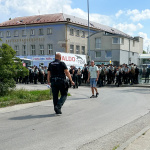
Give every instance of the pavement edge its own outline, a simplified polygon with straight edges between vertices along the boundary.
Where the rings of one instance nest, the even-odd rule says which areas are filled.
[[[142,134],[148,131],[149,129],[150,131],[150,126],[147,127],[143,129],[132,137],[124,143],[119,147],[115,150],[124,150],[132,143],[136,140],[141,136],[142,136]]]

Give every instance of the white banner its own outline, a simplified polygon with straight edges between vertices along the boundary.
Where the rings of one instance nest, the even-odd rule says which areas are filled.
[[[61,61],[66,62],[64,63],[68,66],[74,65],[76,67],[83,67],[85,63],[86,64],[87,63],[86,59],[86,55],[75,54],[67,53],[66,53],[56,52],[61,54]]]

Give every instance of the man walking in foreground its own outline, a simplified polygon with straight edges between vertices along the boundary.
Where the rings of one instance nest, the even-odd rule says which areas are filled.
[[[89,68],[88,79],[88,83],[90,79],[90,84],[92,92],[92,96],[90,98],[98,97],[99,94],[96,87],[98,79],[99,79],[99,72],[98,67],[94,65],[94,61],[91,61],[91,66]],[[94,89],[96,92],[96,96],[94,96]]]
[[[55,56],[55,61],[51,62],[49,65],[48,69],[48,73],[47,80],[49,85],[51,86],[53,95],[53,99],[54,109],[57,115],[58,114],[62,114],[61,109],[64,103],[67,98],[68,88],[69,87],[68,82],[66,79],[66,75],[68,77],[71,82],[71,84],[75,85],[74,84],[74,82],[73,82],[70,74],[65,63],[61,61],[61,54],[59,53],[58,52]],[[61,96],[60,99],[58,99],[58,95],[60,91]]]

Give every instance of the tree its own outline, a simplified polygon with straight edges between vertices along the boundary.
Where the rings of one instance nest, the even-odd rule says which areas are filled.
[[[10,88],[14,88],[16,86],[15,81],[14,79],[20,76],[21,74],[22,76],[23,77],[24,77],[29,74],[28,69],[27,69],[24,67],[23,66],[20,59],[15,56],[16,54],[16,53],[10,46],[6,44],[2,44],[2,47],[0,49],[0,94],[1,96],[7,94],[7,93],[9,89]]]
[[[144,50],[143,49],[143,54],[147,54],[148,53]]]

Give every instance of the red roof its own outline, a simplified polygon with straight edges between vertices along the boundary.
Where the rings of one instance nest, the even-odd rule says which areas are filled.
[[[54,14],[38,15],[34,16],[20,17],[15,18],[11,20],[9,20],[0,24],[0,27],[13,26],[24,24],[36,24],[47,23],[51,23],[60,22],[64,21],[64,18],[62,13],[58,14]]]
[[[88,27],[88,21],[84,19],[79,18],[74,16],[61,13],[57,13],[59,14],[54,14],[38,15],[34,16],[20,17],[15,18],[11,20],[9,20],[0,24],[0,27],[17,26],[27,24],[25,25],[35,24],[52,23],[65,22],[69,21],[67,22],[83,26]],[[132,38],[131,37],[131,36],[121,31],[111,27],[97,23],[93,22],[90,21],[90,28],[95,29],[93,30],[105,31],[113,34],[117,34]],[[68,20],[67,18],[68,18],[70,19]]]

